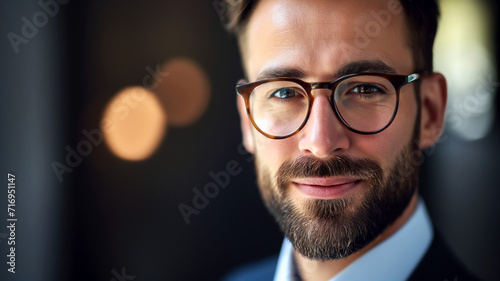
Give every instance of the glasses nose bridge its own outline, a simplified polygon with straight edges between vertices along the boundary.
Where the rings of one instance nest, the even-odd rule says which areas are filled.
[[[310,83],[311,90],[322,89],[328,89],[332,90],[332,84],[328,82],[320,82],[316,83]]]
[[[333,90],[334,87],[332,83],[326,82],[320,82],[316,83],[310,83],[311,94],[312,96],[312,91],[315,90],[326,89],[330,90],[330,95],[332,94]]]

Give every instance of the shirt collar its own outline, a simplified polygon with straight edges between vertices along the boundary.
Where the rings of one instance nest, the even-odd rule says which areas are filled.
[[[391,236],[367,252],[331,279],[328,281],[363,280],[382,280],[386,281],[395,280],[406,280],[416,267],[424,255],[431,243],[433,236],[433,228],[426,208],[423,201],[420,198],[416,209],[408,221]],[[274,281],[292,281],[294,269],[293,257],[293,246],[289,240],[285,237],[279,257],[276,271]]]

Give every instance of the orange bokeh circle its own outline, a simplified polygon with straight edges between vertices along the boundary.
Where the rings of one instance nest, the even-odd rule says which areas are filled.
[[[141,87],[130,87],[124,89],[115,95],[106,107],[104,111],[103,118],[101,123],[105,141],[112,152],[117,156],[123,159],[135,161],[146,159],[155,151],[161,142],[165,134],[166,128],[167,116],[155,94]]]

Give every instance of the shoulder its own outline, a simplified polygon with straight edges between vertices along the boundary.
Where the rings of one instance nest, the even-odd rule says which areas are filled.
[[[225,277],[222,281],[249,281],[253,280],[264,281],[272,281],[274,277],[278,259],[278,256],[276,255],[241,267],[235,270]]]
[[[461,281],[464,280],[478,280],[478,278],[469,273],[460,261],[458,260],[439,233],[435,232],[433,240],[428,250],[408,280],[412,281],[415,280],[437,280],[441,281],[446,280],[452,281],[457,280]]]

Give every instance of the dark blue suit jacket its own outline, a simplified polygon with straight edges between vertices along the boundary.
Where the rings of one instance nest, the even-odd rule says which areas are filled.
[[[433,240],[428,250],[408,280],[413,281],[429,280],[442,281],[458,281],[479,280],[470,274],[455,256],[439,234],[435,232]],[[271,281],[273,280],[277,264],[278,256],[275,256],[243,267],[235,271],[224,279],[226,281]]]

